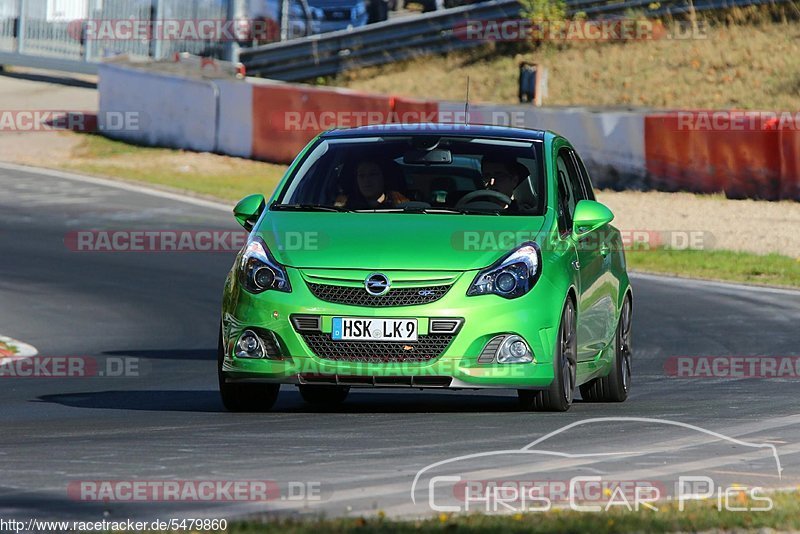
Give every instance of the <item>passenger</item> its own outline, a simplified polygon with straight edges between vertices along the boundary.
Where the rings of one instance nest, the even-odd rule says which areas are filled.
[[[336,206],[345,206],[358,209],[371,208],[391,208],[409,201],[403,194],[389,187],[384,170],[378,162],[373,160],[363,160],[356,166],[355,177],[355,189],[354,194],[346,195],[340,195],[336,200]]]

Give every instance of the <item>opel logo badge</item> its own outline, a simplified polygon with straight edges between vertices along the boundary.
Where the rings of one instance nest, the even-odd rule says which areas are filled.
[[[385,294],[389,291],[391,284],[389,278],[382,273],[372,273],[366,278],[364,283],[367,293],[373,296],[381,296]]]

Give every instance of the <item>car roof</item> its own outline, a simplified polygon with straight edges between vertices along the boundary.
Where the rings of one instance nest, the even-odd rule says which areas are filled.
[[[543,141],[547,131],[539,130],[499,126],[471,124],[442,123],[423,123],[413,124],[394,123],[388,124],[369,125],[343,129],[332,129],[322,134],[323,139],[366,137],[380,135],[413,135],[466,136],[509,139],[518,140]]]

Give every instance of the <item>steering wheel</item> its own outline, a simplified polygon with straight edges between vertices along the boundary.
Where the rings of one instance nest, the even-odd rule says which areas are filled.
[[[467,204],[474,201],[476,199],[485,197],[486,198],[495,201],[501,201],[503,205],[507,205],[511,204],[512,200],[510,197],[500,192],[486,189],[473,191],[467,194],[458,201],[454,207],[454,209],[461,209]]]

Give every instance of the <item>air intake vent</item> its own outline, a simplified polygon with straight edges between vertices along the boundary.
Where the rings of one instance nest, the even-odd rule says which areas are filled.
[[[305,315],[292,315],[290,319],[296,331],[301,332],[321,332],[321,316]]]
[[[430,319],[429,326],[429,333],[443,333],[452,334],[457,332],[460,328],[464,320],[460,318],[449,318],[445,319]]]
[[[502,341],[508,336],[504,335],[500,335],[493,338],[487,343],[480,355],[478,359],[478,363],[491,363],[495,360],[495,355]]]

